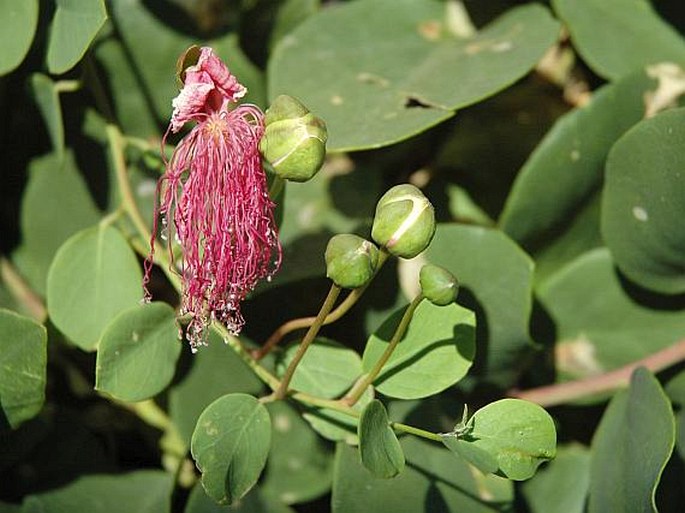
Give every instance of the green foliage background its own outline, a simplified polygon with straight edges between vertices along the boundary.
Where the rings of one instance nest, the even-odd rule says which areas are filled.
[[[532,512],[682,511],[685,475],[685,152],[685,19],[676,0],[464,1],[470,20],[453,0],[0,0],[0,512],[315,512]],[[425,303],[377,388],[383,404],[366,394],[360,431],[345,417],[317,405],[256,402],[267,388],[218,336],[196,355],[177,339],[176,295],[161,271],[154,276],[154,303],[140,307],[141,259],[147,249],[135,223],[122,216],[118,158],[124,158],[134,197],[147,223],[152,220],[154,184],[163,168],[159,147],[177,90],[174,77],[177,56],[191,44],[211,45],[250,92],[245,99],[265,109],[278,93],[296,96],[329,125],[329,153],[324,169],[309,183],[287,185],[279,203],[284,260],[281,272],[246,301],[243,343],[252,348],[288,319],[314,314],[327,289],[323,253],[331,235],[347,231],[368,237],[376,200],[392,185],[411,181],[434,203],[439,223],[433,245],[419,258],[446,267],[461,281],[460,305],[436,312]],[[389,261],[352,313],[323,331],[292,383],[298,391],[337,398],[371,367],[416,288],[417,261]],[[547,403],[558,433],[557,457],[522,484],[477,471],[466,460],[500,473],[518,462],[487,458],[525,426],[526,415],[540,423],[539,409],[512,409],[510,400],[491,402],[521,390],[605,375],[632,362],[646,362],[670,347],[675,355],[619,384]],[[201,435],[192,437],[198,419],[230,426],[240,411],[250,436],[222,438],[223,450],[247,461],[227,490],[223,480],[232,461],[216,461]],[[444,434],[458,425],[464,403],[480,409],[474,416],[471,434],[478,442],[446,441],[447,447],[392,431],[387,418]],[[293,355],[286,346],[265,364],[279,374]],[[435,340],[463,340],[460,353],[431,352]],[[239,495],[257,485],[230,510],[207,496]],[[205,473],[203,491],[190,453]],[[362,441],[362,455],[346,443]],[[529,478],[539,461],[516,478]]]

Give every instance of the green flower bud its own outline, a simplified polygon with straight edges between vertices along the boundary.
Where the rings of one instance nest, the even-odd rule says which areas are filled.
[[[412,258],[416,256],[429,246],[434,234],[436,226],[433,206],[418,188],[409,184],[403,184],[394,187],[387,191],[378,202],[372,228],[372,237],[377,244],[384,247],[392,254],[399,257]]]
[[[455,301],[458,293],[459,286],[457,280],[451,272],[439,266],[431,264],[426,264],[421,269],[419,276],[419,280],[423,296],[432,303],[438,306],[445,306]]]
[[[325,252],[325,259],[328,277],[339,287],[352,289],[361,287],[370,281],[374,275],[378,264],[378,250],[373,243],[353,234],[339,234],[330,239]]]
[[[267,111],[265,117],[265,131],[260,143],[260,150],[263,156],[271,165],[275,173],[281,178],[297,182],[303,182],[312,178],[322,166],[326,152],[327,131],[325,123],[319,118],[315,117],[306,107],[293,97],[285,95],[277,97]]]

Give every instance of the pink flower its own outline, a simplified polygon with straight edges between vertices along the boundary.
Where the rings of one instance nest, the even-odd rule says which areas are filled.
[[[181,314],[189,316],[188,338],[193,349],[206,343],[207,328],[212,319],[220,320],[233,333],[237,335],[244,323],[239,304],[261,279],[270,279],[280,266],[281,250],[273,214],[274,205],[268,195],[266,178],[258,148],[264,129],[264,115],[258,107],[248,104],[234,105],[247,92],[211,49],[204,47],[201,51],[197,64],[186,69],[184,88],[173,101],[174,112],[163,145],[169,132],[177,132],[189,120],[197,123],[177,146],[158,185],[159,211],[163,225],[162,236],[166,236],[169,253],[173,262],[172,240],[176,239],[184,255],[179,269],[183,284]],[[149,280],[155,237],[153,233],[150,256],[146,263],[145,286]]]

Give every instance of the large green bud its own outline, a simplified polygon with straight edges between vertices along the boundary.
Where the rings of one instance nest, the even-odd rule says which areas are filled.
[[[433,206],[418,188],[409,184],[403,184],[394,187],[387,191],[378,202],[372,228],[372,237],[377,244],[384,247],[392,254],[399,257],[412,258],[416,256],[428,247],[434,235],[436,226]]]
[[[457,280],[451,272],[439,266],[431,264],[426,264],[421,269],[419,275],[419,280],[423,296],[432,303],[438,306],[445,306],[455,301],[458,293],[459,287]]]
[[[374,244],[356,235],[350,234],[339,234],[330,239],[325,252],[327,275],[336,285],[343,288],[354,289],[366,285],[374,276],[378,263],[378,250]]]
[[[314,116],[301,102],[291,96],[281,95],[276,98],[266,112],[265,119],[265,131],[260,143],[260,150],[263,156],[271,165],[276,175],[284,179],[297,182],[303,182],[312,178],[322,166],[326,152],[327,131],[325,123],[319,118]]]

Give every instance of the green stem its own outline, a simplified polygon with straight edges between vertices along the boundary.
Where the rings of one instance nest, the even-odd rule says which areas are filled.
[[[215,320],[211,326],[214,331],[222,338],[227,345],[231,347],[249,368],[253,370],[257,376],[273,390],[277,390],[281,383],[276,376],[272,374],[258,363],[241,344],[238,338],[229,333],[225,326]]]
[[[290,396],[299,402],[313,406],[333,410],[358,419],[362,413],[355,410],[350,406],[339,400],[332,400],[324,399],[300,392],[296,392]],[[397,431],[403,432],[438,442],[442,442],[441,437],[437,434],[412,426],[397,422],[391,422],[390,426]]]
[[[442,442],[442,438],[438,434],[434,433],[412,426],[401,423],[395,422],[391,422],[390,426],[397,431],[403,432],[431,440],[433,441]]]
[[[289,365],[278,387],[274,393],[275,399],[283,399],[287,393],[288,387],[296,369],[310,345],[314,340],[320,329],[323,325],[325,319],[332,309],[338,297],[341,290],[337,285],[332,284],[327,296],[314,322],[309,329],[299,346],[295,355]]]
[[[315,321],[317,317],[305,317],[290,320],[283,324],[273,332],[260,349],[253,352],[254,359],[260,360],[272,351],[275,346],[288,334],[299,329],[309,328]],[[351,291],[338,307],[329,313],[323,321],[323,325],[327,325],[335,322],[344,316],[356,303],[362,296],[369,286],[371,282],[370,280],[366,285]],[[383,248],[379,254],[379,258],[376,270],[376,275],[389,256],[389,253]]]
[[[342,400],[345,403],[351,406],[355,404],[363,394],[365,390],[369,387],[378,376],[404,335],[413,316],[415,310],[423,299],[423,295],[420,294],[411,302],[405,311],[388,345],[383,353],[370,372],[363,376],[352,388]]]
[[[123,208],[130,218],[141,237],[145,240],[150,241],[151,234],[138,209],[133,192],[130,186],[124,154],[125,141],[118,128],[114,125],[109,124],[106,129],[110,147]]]

